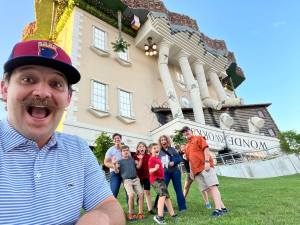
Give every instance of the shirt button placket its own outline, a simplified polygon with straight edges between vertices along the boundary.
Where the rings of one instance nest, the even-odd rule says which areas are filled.
[[[34,170],[36,183],[37,182],[39,181],[42,175],[41,172],[41,163],[42,155],[41,157],[42,151],[40,150],[38,150],[35,162]]]

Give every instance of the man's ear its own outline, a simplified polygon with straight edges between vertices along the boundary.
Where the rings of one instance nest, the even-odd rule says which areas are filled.
[[[0,88],[3,101],[7,102],[5,101],[7,101],[7,96],[8,86],[6,81],[2,80],[1,81],[1,87]]]

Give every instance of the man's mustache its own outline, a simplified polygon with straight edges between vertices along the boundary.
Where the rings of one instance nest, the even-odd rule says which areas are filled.
[[[22,105],[26,106],[29,107],[27,106],[38,107],[46,107],[52,109],[60,109],[52,100],[48,99],[44,99],[37,97],[33,97],[35,98],[27,98],[22,101]],[[61,108],[63,108],[62,106]]]

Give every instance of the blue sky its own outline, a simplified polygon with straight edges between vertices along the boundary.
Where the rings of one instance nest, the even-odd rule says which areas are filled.
[[[300,104],[296,102],[300,99],[300,74],[299,70],[300,60],[300,15],[299,11],[300,7],[300,1],[296,0],[275,0],[269,1],[253,0],[249,1],[239,0],[191,0],[187,1],[179,0],[165,0],[164,2],[169,10],[188,15],[197,20],[200,31],[212,38],[225,40],[227,45],[228,49],[234,52],[238,63],[244,71],[246,78],[244,82],[237,90],[238,96],[243,98],[247,104],[264,103],[272,103],[269,110],[273,118],[276,122],[280,130],[289,130],[293,129],[300,133]],[[2,5],[6,7],[0,7],[0,20],[2,32],[0,39],[0,64],[3,65],[10,53],[12,46],[21,39],[21,34],[24,26],[28,23],[34,21],[34,0],[3,0]],[[0,118],[4,116],[3,109],[0,105]]]

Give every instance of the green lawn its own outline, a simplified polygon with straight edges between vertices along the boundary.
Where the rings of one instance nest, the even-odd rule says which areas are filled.
[[[186,224],[195,225],[208,224],[212,225],[216,224],[237,225],[300,225],[300,174],[297,175],[265,179],[242,179],[219,177],[220,183],[220,189],[224,203],[229,208],[230,212],[223,216],[215,219],[210,217],[212,211],[204,208],[202,199],[196,187],[196,184],[193,184],[187,199],[187,204],[188,210],[180,215],[177,221],[172,220],[168,215],[165,217],[167,224]],[[132,222],[128,222],[128,224],[141,224],[145,225],[156,224],[153,220],[153,216],[147,214],[144,220]],[[119,198],[125,212],[127,212],[127,207],[124,198],[124,192],[122,189]],[[172,197],[172,202],[177,212],[177,204],[172,185],[169,189]]]

